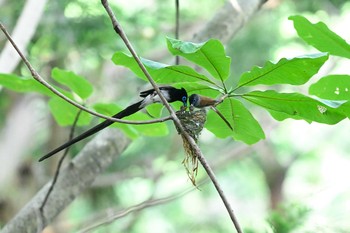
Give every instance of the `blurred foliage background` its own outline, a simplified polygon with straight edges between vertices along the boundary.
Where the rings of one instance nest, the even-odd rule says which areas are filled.
[[[246,232],[350,232],[350,187],[348,181],[350,169],[348,134],[350,127],[346,120],[334,126],[290,120],[276,122],[267,113],[252,107],[268,138],[251,147],[231,140],[220,140],[204,130],[199,141],[203,152],[211,164],[242,225]],[[103,224],[90,230],[94,232],[234,232],[232,224],[217,193],[207,179],[203,169],[199,170],[198,181],[203,183],[199,190],[193,188],[181,163],[184,156],[181,140],[171,126],[170,135],[161,138],[141,137],[135,140],[127,150],[102,176],[97,178],[92,188],[77,199],[65,210],[47,230],[47,232],[75,232],[99,223]],[[113,53],[120,50],[125,51],[125,47],[114,31],[99,1],[64,0],[47,2],[43,17],[28,47],[28,57],[42,76],[49,79],[53,66],[69,70],[86,77],[97,88],[90,102],[113,101],[125,107],[132,102],[140,89],[144,89],[144,83],[123,68],[114,66],[110,59]],[[262,65],[268,60],[276,61],[283,57],[291,57],[317,52],[299,40],[288,16],[298,14],[308,17],[313,22],[322,21],[345,39],[350,38],[350,3],[345,0],[270,0],[237,34],[226,46],[228,55],[232,57],[233,82],[237,82],[240,74],[255,65]],[[0,130],[8,125],[13,112],[24,99],[30,108],[30,115],[35,117],[35,136],[26,148],[21,149],[21,157],[11,174],[0,181],[0,226],[4,224],[52,177],[58,158],[40,164],[35,161],[39,156],[66,140],[69,130],[58,127],[49,114],[45,98],[36,94],[23,95],[0,88]],[[166,63],[173,63],[173,57],[166,51],[165,36],[174,36],[174,2],[167,0],[140,1],[131,0],[110,2],[136,50],[144,57]],[[213,1],[205,0],[200,3],[196,1],[181,1],[181,20],[180,39],[191,40],[195,31],[223,5],[224,1]],[[11,32],[19,16],[25,1],[2,1],[0,11],[1,20]],[[331,58],[321,73],[349,73],[349,65]],[[126,215],[127,209],[149,200],[158,200],[148,207],[142,207]],[[18,136],[2,129],[1,136],[16,142]],[[30,75],[22,64],[13,72],[20,75]],[[11,157],[12,151],[1,150],[0,158]],[[72,148],[71,154],[76,154],[85,143],[80,143]],[[110,213],[121,215],[114,220],[109,222]],[[1,49],[7,40],[1,34],[0,43]],[[25,121],[20,121],[17,126],[24,129]],[[0,169],[5,169],[9,164],[1,163]]]

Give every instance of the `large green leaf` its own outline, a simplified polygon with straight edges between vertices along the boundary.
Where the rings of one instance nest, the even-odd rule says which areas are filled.
[[[277,116],[276,119],[281,120],[286,119],[287,117],[299,120],[299,119],[303,119],[308,122],[313,121],[321,123],[331,124],[335,124],[345,118],[344,114],[340,113],[330,101],[326,102],[322,102],[312,98],[303,95],[299,93],[279,93],[275,91],[270,90],[265,92],[258,91],[254,91],[243,95],[242,97],[247,100],[253,103],[263,107],[269,111],[272,110],[270,114],[274,117]]]
[[[163,104],[159,103],[153,103],[155,104],[148,105],[146,108],[147,113],[151,116],[155,118],[157,118],[161,117],[163,112],[164,108]]]
[[[339,111],[340,113],[346,115],[349,119],[350,117],[350,101],[345,101],[347,102],[341,101],[340,100],[341,104],[337,109],[338,113]]]
[[[93,107],[96,111],[100,113],[108,116],[112,116],[121,111],[123,109],[115,104],[109,103],[97,103],[93,105]],[[139,133],[131,126],[133,125],[125,124],[121,124],[115,123],[110,126],[111,127],[117,127],[121,129],[128,137],[132,139],[136,139],[139,135]],[[104,121],[104,119],[101,119],[101,121]]]
[[[30,77],[21,77],[16,75],[10,74],[0,74],[0,85],[11,90],[18,92],[35,92],[43,94],[47,96],[54,96],[54,94],[48,89],[37,81]]]
[[[81,98],[84,99],[88,98],[92,93],[93,91],[93,87],[86,79],[81,76],[77,75],[70,71],[63,70],[58,68],[54,68],[52,71],[52,78],[58,82],[68,87],[69,88]]]
[[[337,100],[350,100],[350,76],[348,75],[331,75],[323,77],[315,83],[311,85],[309,89],[309,93],[316,96],[324,99]]]
[[[203,43],[195,43],[182,41],[175,39],[167,38],[167,42],[169,51],[174,55],[178,55],[183,57],[206,69],[212,76],[222,82],[228,78],[230,72],[230,68],[231,58],[226,56],[224,48],[220,41],[215,39],[211,39]]]
[[[189,82],[186,83],[176,83],[171,85],[177,88],[179,88],[183,87],[187,92],[189,96],[194,93],[210,97],[215,98],[220,94],[221,94],[220,90],[216,88],[204,84]]]
[[[320,68],[328,58],[328,55],[325,53],[321,53],[317,54],[310,55],[289,59],[283,58],[276,63],[276,64],[269,61],[266,63],[264,67],[260,67],[256,66],[252,68],[252,70],[244,73],[239,80],[238,87],[247,86],[251,86],[259,84],[267,85],[282,84],[300,85],[306,83],[313,75],[317,73]]]
[[[141,59],[147,70],[155,81],[158,83],[167,83],[190,82],[197,82],[202,81],[207,83],[214,84],[214,82],[209,79],[205,76],[197,72],[193,69],[187,66],[172,66],[160,63],[145,59]],[[145,80],[147,80],[144,74],[139,66],[133,57],[126,54],[122,52],[117,52],[112,56],[112,61],[117,65],[121,65],[127,67],[139,77]]]
[[[133,125],[134,128],[141,134],[147,136],[164,136],[168,134],[169,133],[167,125],[164,123],[153,123],[151,124],[147,124]],[[126,119],[137,121],[142,121],[151,120],[152,118],[148,115],[142,112],[138,112],[136,113],[131,115],[125,118]]]
[[[230,98],[224,100],[217,108],[221,113],[230,123],[233,128],[233,132],[226,124],[214,111],[210,110],[207,117],[207,121],[205,126],[208,130],[212,132],[218,137],[223,138],[231,136],[236,140],[242,141],[248,144],[253,144],[266,137],[260,125],[252,115],[245,107],[241,102],[235,99]]]
[[[57,123],[62,126],[67,126],[72,125],[74,121],[79,110],[79,109],[63,100],[60,98],[55,96],[50,99],[48,103],[49,107],[49,108]],[[89,124],[91,120],[91,116],[90,114],[83,111],[80,115],[77,124],[78,125],[80,126]]]
[[[297,115],[293,115],[291,118],[290,114],[279,111],[275,111],[271,109],[268,109],[269,112],[273,118],[279,121],[281,121],[292,118],[292,119],[299,120],[304,120],[309,123],[313,122],[312,121],[304,118]]]
[[[152,136],[164,136],[168,134],[168,129],[165,123],[144,124],[142,125],[132,125],[126,124],[116,123],[112,125],[123,130],[129,137],[134,138],[141,134],[141,135]],[[118,106],[114,104],[99,103],[94,105],[94,109],[97,111],[110,116],[114,115],[119,112],[123,110],[123,109]],[[122,119],[140,121],[144,121],[152,119],[147,114],[140,112],[138,112]]]
[[[290,16],[289,19],[293,21],[296,30],[298,34],[305,42],[314,47],[320,51],[329,53],[333,55],[341,56],[343,57],[350,58],[350,46],[345,40],[335,33],[328,28],[323,22],[319,22],[315,24],[310,23],[307,19],[301,16]]]

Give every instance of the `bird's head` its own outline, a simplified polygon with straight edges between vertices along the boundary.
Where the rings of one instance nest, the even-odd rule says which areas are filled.
[[[190,107],[191,106],[198,107],[200,104],[200,96],[197,94],[192,94],[189,98]]]

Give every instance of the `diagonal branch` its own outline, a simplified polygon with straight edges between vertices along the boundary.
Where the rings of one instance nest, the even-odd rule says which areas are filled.
[[[7,31],[3,24],[0,21],[0,28],[17,52],[31,73],[32,77],[40,83],[46,87],[56,95],[58,96],[67,102],[78,108],[95,116],[108,120],[115,122],[127,124],[150,124],[162,122],[169,120],[170,120],[170,117],[167,117],[153,120],[145,121],[131,121],[119,119],[111,117],[98,113],[87,108],[80,104],[75,102],[64,95],[43,79],[40,75],[34,68],[29,61],[21,51],[10,35]]]
[[[67,155],[69,151],[70,147],[67,147],[64,152],[64,153],[60,159],[59,160],[58,165],[57,165],[55,174],[49,188],[47,193],[40,207],[39,208],[40,215],[42,216],[42,221],[44,226],[45,225],[43,219],[44,221],[44,208],[54,188],[59,176],[63,162]],[[68,140],[72,140],[74,136],[74,134],[76,127],[77,123],[82,112],[82,110],[79,110],[75,117],[73,124],[71,127],[70,131],[69,138]]]
[[[102,4],[106,10],[112,22],[113,27],[116,32],[122,39],[134,58],[145,75],[159,96],[164,105],[168,110],[172,118],[175,125],[176,126],[192,148],[192,150],[198,158],[208,175],[212,181],[224,204],[238,233],[242,232],[241,228],[231,206],[220,185],[213,171],[206,160],[197,144],[196,144],[194,140],[184,129],[174,111],[169,104],[160,91],[157,85],[141,61],[135,50],[133,48],[124,31],[119,23],[116,18],[107,0],[101,0]]]

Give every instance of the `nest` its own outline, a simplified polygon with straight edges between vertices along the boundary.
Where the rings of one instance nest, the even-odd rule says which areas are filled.
[[[206,111],[202,109],[195,111],[182,111],[182,110],[175,112],[180,121],[184,129],[194,140],[197,143],[199,135],[203,128],[206,120]],[[185,157],[182,163],[183,163],[186,170],[189,178],[196,187],[195,177],[196,178],[198,170],[198,159],[196,154],[194,150],[185,137],[182,135],[184,149],[186,153]],[[180,133],[179,129],[176,130]]]

